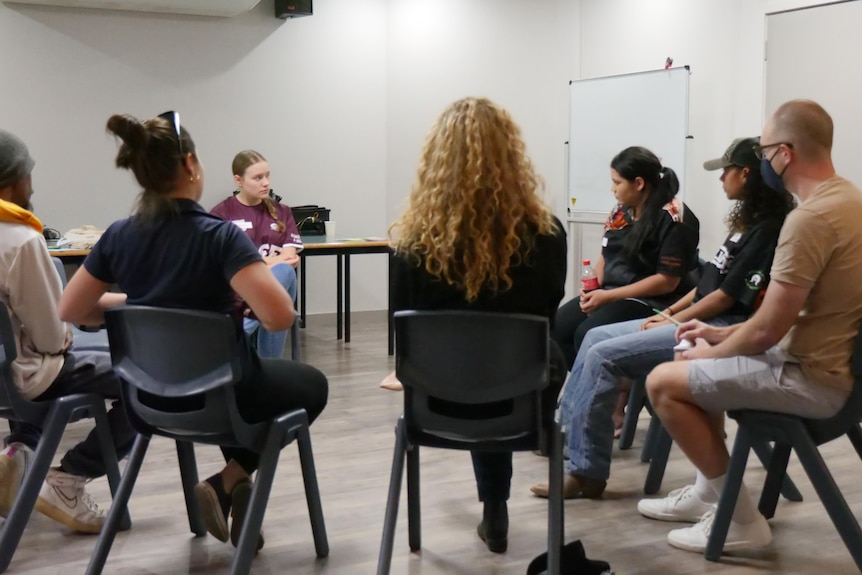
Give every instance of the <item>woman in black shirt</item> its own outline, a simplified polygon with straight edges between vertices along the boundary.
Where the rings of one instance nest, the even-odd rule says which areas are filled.
[[[169,112],[142,122],[128,115],[114,115],[108,120],[107,129],[123,141],[116,158],[117,167],[131,170],[142,189],[134,215],[110,225],[69,283],[60,300],[60,316],[65,321],[82,324],[103,323],[104,311],[100,297],[115,283],[128,295],[128,304],[191,309],[218,312],[232,315],[241,344],[243,381],[236,386],[237,407],[243,418],[252,423],[267,420],[296,408],[305,408],[311,423],[325,409],[329,386],[325,375],[309,365],[278,359],[259,359],[242,332],[243,318],[235,293],[241,297],[268,331],[286,330],[295,320],[292,298],[267,268],[252,241],[235,225],[206,212],[198,203],[203,193],[204,170],[189,132],[180,125],[178,113]],[[259,465],[259,454],[243,448],[221,447],[227,464],[221,471],[199,483],[194,490],[206,529],[219,540],[237,543],[252,488],[251,476]],[[264,545],[261,533],[257,549]]]
[[[558,310],[552,336],[564,352],[568,366],[572,365],[585,335],[592,327],[650,316],[654,307],[661,309],[678,299],[693,287],[685,278],[688,272],[696,268],[699,236],[699,220],[676,196],[680,185],[674,170],[663,166],[654,153],[642,147],[629,147],[620,152],[611,162],[612,191],[618,203],[605,224],[602,252],[595,269],[600,288],[589,292],[581,291],[580,296],[568,302]],[[643,300],[646,304],[628,298]]]
[[[560,223],[551,213],[537,193],[542,184],[525,152],[525,144],[509,114],[486,99],[465,98],[452,104],[442,113],[426,139],[416,181],[405,213],[393,226],[396,251],[392,269],[393,309],[494,311],[536,314],[552,320],[563,294],[566,271],[566,239]],[[472,454],[480,501],[484,503],[483,518],[477,531],[492,552],[505,552],[507,545],[508,520],[507,507],[512,469],[512,452]],[[559,348],[552,346],[551,382],[542,395],[545,420],[550,420],[567,370]]]

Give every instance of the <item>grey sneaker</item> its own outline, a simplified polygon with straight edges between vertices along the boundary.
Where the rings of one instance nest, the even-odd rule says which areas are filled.
[[[0,455],[0,517],[6,518],[10,512],[21,484],[29,469],[34,456],[34,451],[24,444],[16,442],[9,445]]]
[[[66,473],[56,469],[50,469],[36,503],[36,510],[78,532],[95,534],[100,532],[105,521],[105,512],[99,508],[85,488],[87,478]]]

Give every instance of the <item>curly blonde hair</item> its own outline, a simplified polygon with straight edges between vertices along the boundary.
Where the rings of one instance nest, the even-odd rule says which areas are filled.
[[[520,130],[506,110],[483,98],[465,98],[452,104],[441,114],[426,138],[417,175],[405,214],[390,227],[396,251],[422,263],[429,274],[464,291],[469,302],[475,300],[483,289],[503,291],[512,286],[510,270],[524,262],[530,252],[535,236],[559,233],[553,216],[538,194],[543,185],[526,154]]]

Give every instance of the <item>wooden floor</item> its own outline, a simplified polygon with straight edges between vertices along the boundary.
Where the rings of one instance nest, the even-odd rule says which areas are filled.
[[[253,574],[371,574],[375,572],[394,440],[393,427],[400,410],[401,394],[378,389],[377,384],[395,365],[386,354],[385,316],[381,313],[356,313],[353,319],[353,343],[336,341],[333,317],[311,316],[302,338],[304,360],[328,374],[331,389],[328,407],[311,431],[331,552],[326,560],[315,557],[295,445],[287,446],[282,455],[265,522],[266,545],[253,564]],[[770,573],[825,574],[856,573],[855,566],[794,457],[790,471],[806,500],[801,503],[781,502],[772,524],[774,541],[766,550],[723,558],[720,563],[708,563],[699,555],[669,548],[665,538],[672,525],[643,518],[635,511],[646,469],[638,457],[647,421],[642,419],[633,451],[616,452],[609,487],[602,501],[571,501],[566,503],[566,540],[582,539],[589,557],[607,560],[618,575],[713,573],[733,575]],[[392,573],[413,575],[474,574],[524,575],[528,562],[546,546],[547,502],[530,496],[529,485],[547,479],[547,460],[528,453],[516,454],[510,511],[509,551],[503,555],[490,554],[474,533],[481,513],[468,453],[424,449],[422,453],[423,548],[420,554],[408,552],[405,508],[403,499]],[[116,538],[105,572],[113,574],[173,574],[226,572],[234,549],[210,536],[194,538],[188,529],[173,444],[158,438],[153,441],[130,504],[134,527]],[[35,512],[8,572],[22,574],[83,573],[95,540],[90,536],[75,535]],[[841,439],[823,448],[824,455],[857,517],[862,517],[862,467],[848,441]],[[693,470],[675,449],[665,477],[663,493],[691,481]],[[197,447],[200,476],[205,477],[221,468],[220,454],[214,447]],[[746,482],[757,495],[765,473],[752,458]],[[66,448],[88,431],[86,421],[72,426],[63,442]],[[109,502],[106,481],[97,479],[90,488],[98,501]]]

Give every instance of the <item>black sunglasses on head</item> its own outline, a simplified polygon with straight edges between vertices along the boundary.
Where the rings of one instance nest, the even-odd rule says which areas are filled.
[[[181,129],[179,112],[174,111],[167,111],[157,116],[160,118],[167,120],[174,128],[176,136],[178,152],[181,157],[184,155],[182,147]]]

